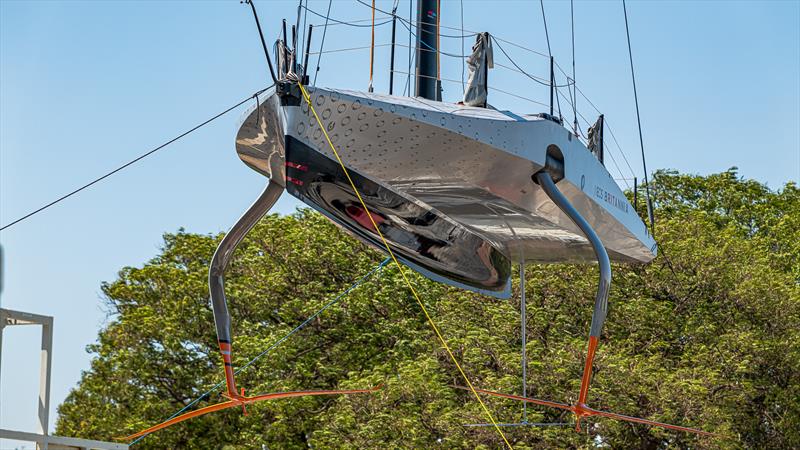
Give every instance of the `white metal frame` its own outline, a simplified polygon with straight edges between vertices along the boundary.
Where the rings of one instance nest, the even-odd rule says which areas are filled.
[[[100,441],[54,436],[48,436],[50,397],[50,391],[53,333],[53,317],[6,309],[0,309],[0,366],[2,362],[2,348],[3,334],[5,327],[19,325],[42,325],[41,343],[40,386],[39,392],[37,433],[24,432],[0,429],[0,439],[9,439],[33,442],[37,443],[37,448],[46,450],[71,449],[127,450],[129,445]]]

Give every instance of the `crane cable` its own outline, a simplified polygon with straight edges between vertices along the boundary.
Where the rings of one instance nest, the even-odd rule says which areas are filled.
[[[208,124],[237,108],[252,99],[257,99],[257,96],[271,88],[272,85],[255,93],[223,111],[156,147],[110,171],[101,176],[58,198],[37,209],[30,212],[7,224],[0,227],[0,231],[4,230],[37,214],[80,192],[153,154]]]
[[[630,66],[636,110],[637,121],[643,167],[645,184],[648,217],[652,236],[655,236],[653,208],[650,193],[650,188],[646,162],[642,131],[638,98],[632,54],[628,20],[626,4],[625,0],[622,0],[626,31],[627,42],[629,53]]]
[[[323,134],[327,142],[343,171],[350,185],[362,206],[367,213],[367,216],[401,275],[405,283],[421,308],[428,322],[456,367],[495,428],[509,449],[514,449],[500,428],[490,411],[481,398],[455,357],[450,348],[406,274],[383,234],[377,225],[371,213],[351,177],[349,171],[343,162],[327,131],[315,109],[308,92],[302,83],[298,83],[301,93]]]

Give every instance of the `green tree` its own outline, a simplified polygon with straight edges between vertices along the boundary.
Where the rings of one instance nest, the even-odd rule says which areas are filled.
[[[589,420],[588,432],[575,433],[572,426],[561,428],[506,427],[505,431],[515,448],[800,448],[800,246],[800,191],[792,182],[777,193],[752,180],[742,180],[733,169],[706,177],[660,171],[652,180],[660,255],[650,265],[615,265],[608,320],[598,352],[588,403],[594,407],[650,419],[698,427],[720,434],[718,438],[700,437],[604,419]],[[502,448],[502,442],[493,428],[462,426],[487,420],[471,394],[451,387],[464,381],[436,339],[396,269],[389,266],[237,378],[250,394],[299,389],[384,387],[375,394],[340,397],[310,397],[250,405],[247,416],[234,409],[201,417],[149,436],[133,448],[393,448]],[[166,235],[162,252],[140,268],[128,267],[103,288],[111,319],[88,350],[95,355],[90,368],[59,409],[58,434],[103,439],[123,436],[164,420],[222,378],[206,284],[208,262],[220,237],[180,232]],[[228,271],[227,291],[234,320],[234,364],[240,367],[377,264],[383,256],[350,238],[317,214],[304,209],[291,216],[267,216],[244,241]],[[577,400],[597,273],[594,266],[531,265],[527,266],[529,395],[566,403]],[[520,392],[519,293],[503,301],[447,287],[415,275],[411,279],[474,385],[507,393]],[[512,400],[484,399],[499,421],[519,421],[522,406]],[[572,422],[570,414],[529,406],[530,422]],[[216,393],[200,403],[200,407],[222,399]]]

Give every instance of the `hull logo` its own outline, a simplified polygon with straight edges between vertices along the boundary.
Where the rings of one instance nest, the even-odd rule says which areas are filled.
[[[595,197],[600,200],[614,207],[623,212],[628,213],[628,207],[629,205],[626,199],[616,196],[599,186],[595,186]]]

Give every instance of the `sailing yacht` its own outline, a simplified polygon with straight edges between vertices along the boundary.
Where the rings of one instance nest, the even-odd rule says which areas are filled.
[[[275,85],[245,113],[236,136],[236,153],[246,165],[267,178],[266,188],[220,242],[210,264],[209,285],[217,335],[224,366],[228,401],[187,413],[128,437],[134,438],[210,412],[282,397],[365,394],[379,389],[277,393],[248,397],[235,386],[229,316],[224,289],[224,272],[237,245],[286,190],[356,238],[390,255],[456,367],[510,449],[510,444],[479,396],[490,395],[573,412],[578,431],[585,417],[598,416],[705,435],[709,432],[593,409],[586,405],[594,358],[606,315],[611,276],[610,262],[649,263],[656,255],[658,245],[603,163],[603,115],[590,130],[587,146],[553,114],[554,79],[551,60],[551,111],[533,114],[497,109],[488,104],[488,71],[492,64],[492,36],[480,32],[467,62],[470,68],[469,84],[460,103],[442,102],[438,54],[440,1],[418,0],[415,95],[409,97],[374,93],[371,85],[365,92],[307,85],[308,45],[304,64],[298,64],[296,40],[289,46],[284,21],[283,38],[276,43],[276,74],[261,32],[261,40]],[[404,272],[400,262],[435,281],[502,298],[510,297],[511,264],[598,262],[599,278],[583,374],[577,401],[571,405],[527,397],[517,396],[475,388],[463,371]],[[255,5],[249,3],[260,31]]]

